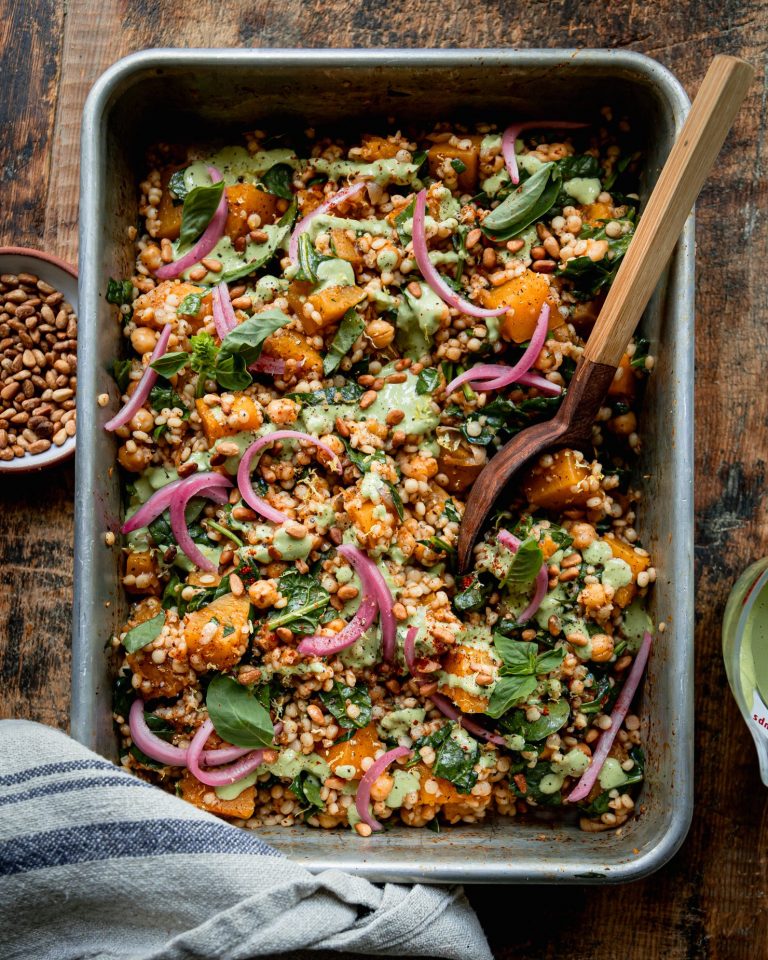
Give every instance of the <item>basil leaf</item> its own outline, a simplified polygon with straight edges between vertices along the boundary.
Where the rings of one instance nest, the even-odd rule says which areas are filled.
[[[591,179],[600,177],[600,165],[598,161],[594,156],[587,154],[578,154],[562,158],[562,159],[556,162],[561,174],[563,181],[578,178],[586,178]]]
[[[237,355],[242,357],[246,366],[253,364],[259,359],[264,342],[271,334],[280,329],[290,322],[290,318],[279,309],[275,308],[256,314],[240,324],[226,335],[221,344],[219,355],[220,362],[225,355]]]
[[[479,744],[463,731],[457,724],[447,723],[434,733],[417,740],[413,747],[416,758],[421,747],[430,745],[435,752],[435,760],[432,769],[433,774],[451,782],[460,793],[468,794],[477,781],[477,773],[473,770],[480,753]]]
[[[352,347],[365,328],[365,319],[352,307],[344,316],[328,352],[323,361],[323,371],[326,376],[335,371],[344,357]]]
[[[461,521],[461,517],[458,512],[455,505],[451,499],[445,501],[443,512],[450,522],[457,522],[457,523]]]
[[[565,652],[563,648],[559,648],[547,651],[537,657],[535,671],[539,675],[547,674],[557,669],[561,664],[564,658]]]
[[[429,367],[421,370],[417,377],[416,392],[419,395],[431,394],[439,387],[441,379],[439,368],[433,367]]]
[[[356,404],[366,390],[354,381],[348,381],[341,387],[330,387],[310,393],[293,393],[288,395],[289,399],[294,399],[306,406],[332,405],[347,404]]]
[[[122,395],[125,391],[129,382],[129,376],[132,362],[129,358],[122,360],[114,360],[112,368],[112,374]]]
[[[384,482],[389,490],[392,500],[393,505],[400,521],[404,521],[404,507],[402,499],[394,483],[385,479]]]
[[[300,574],[296,569],[289,569],[278,579],[278,590],[288,601],[286,606],[279,611],[278,615],[268,622],[269,629],[275,629],[290,623],[294,633],[303,634],[313,634],[318,627],[330,601],[330,595],[312,574]]]
[[[411,241],[411,233],[405,227],[406,223],[411,222],[415,212],[415,198],[394,218],[394,222],[399,238],[404,245]]]
[[[565,726],[570,716],[570,707],[566,698],[540,706],[542,713],[539,719],[531,722],[527,721],[523,711],[517,710],[504,717],[500,724],[500,732],[504,735],[515,735],[522,736],[526,742],[531,743],[542,741]]]
[[[537,644],[533,642],[526,642],[513,639],[498,633],[494,633],[493,638],[494,647],[505,664],[501,671],[506,675],[534,675],[536,670],[536,660],[538,651]]]
[[[485,711],[486,715],[492,718],[497,719],[519,702],[534,692],[537,686],[536,676],[503,676],[497,682],[493,689],[489,704]]]
[[[183,201],[189,192],[186,185],[185,178],[186,168],[174,172],[169,179],[168,188],[175,205]]]
[[[383,451],[377,450],[370,454],[364,454],[356,450],[345,440],[345,444],[347,456],[350,461],[360,472],[364,474],[369,472],[374,462],[385,462],[386,457]]]
[[[296,215],[297,209],[297,203],[295,198],[291,205],[275,226],[270,226],[268,233],[268,238],[263,244],[253,245],[249,244],[246,248],[246,256],[250,255],[251,259],[239,266],[226,271],[219,275],[221,281],[229,282],[247,276],[266,264],[276,253],[287,237]]]
[[[284,199],[293,200],[293,194],[291,188],[293,177],[293,170],[288,164],[278,163],[269,168],[264,174],[262,178],[262,182],[264,186],[269,193]]]
[[[425,546],[436,552],[445,552],[449,554],[455,553],[455,548],[447,543],[439,537],[433,535],[429,539],[416,541],[417,543]]]
[[[349,687],[335,680],[333,689],[329,692],[321,692],[320,698],[324,706],[338,722],[339,726],[346,729],[355,728],[360,729],[366,726],[371,722],[372,714],[372,704],[368,690],[364,687]],[[347,707],[351,704],[357,706],[360,712],[354,719],[347,715]]]
[[[457,612],[472,612],[481,609],[485,604],[492,591],[492,584],[482,581],[476,573],[462,579],[462,589],[454,595],[453,604]]]
[[[183,248],[192,245],[204,231],[210,222],[220,202],[225,186],[224,181],[214,184],[196,187],[185,195],[182,214],[182,221],[179,239],[179,247]]]
[[[518,593],[530,587],[538,575],[544,561],[543,554],[536,539],[530,538],[521,543],[518,549],[513,555],[513,559],[502,585],[507,586],[514,592]]]
[[[274,729],[269,713],[250,689],[240,684],[230,676],[219,674],[211,680],[206,695],[206,707],[217,734],[225,741],[235,746],[252,749],[267,747],[273,743]]]
[[[486,235],[497,240],[506,240],[518,234],[544,216],[554,204],[557,198],[562,180],[560,171],[556,163],[550,162],[545,164],[515,190],[483,220],[482,228]]]
[[[153,641],[158,637],[164,626],[165,622],[165,613],[159,613],[154,617],[135,626],[127,633],[123,641],[123,645],[128,653],[133,653],[143,648]]]
[[[304,770],[295,777],[289,787],[299,800],[302,805],[302,812],[307,816],[316,809],[320,810],[324,808],[324,802],[321,797],[321,781],[316,775]]]
[[[298,252],[299,269],[295,276],[297,280],[309,281],[315,284],[318,280],[317,269],[320,264],[335,258],[319,254],[306,231],[299,237]]]
[[[204,295],[200,293],[190,293],[182,300],[177,309],[177,315],[192,316],[196,316],[199,312],[201,308]]]
[[[150,367],[164,377],[169,378],[177,373],[185,367],[191,356],[185,351],[176,351],[167,353],[155,360],[151,362]]]
[[[107,302],[116,305],[131,304],[133,297],[133,284],[131,280],[117,281],[110,277],[107,284],[106,297]]]
[[[253,378],[246,368],[246,362],[243,356],[229,354],[224,356],[220,355],[216,364],[214,374],[217,381],[224,389],[238,391],[244,390],[253,382]]]

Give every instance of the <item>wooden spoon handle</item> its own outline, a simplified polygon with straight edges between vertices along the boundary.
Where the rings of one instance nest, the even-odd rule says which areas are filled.
[[[659,280],[696,199],[710,171],[740,108],[755,73],[752,65],[738,58],[723,55],[715,57],[703,81],[680,134],[671,151],[640,219],[638,226],[587,343],[584,354],[586,359],[616,367]]]

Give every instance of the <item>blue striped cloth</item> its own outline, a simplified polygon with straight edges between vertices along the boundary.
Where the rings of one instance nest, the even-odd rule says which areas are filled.
[[[252,957],[317,958],[332,954],[450,958],[454,960],[490,960],[491,955],[477,919],[460,888],[387,884],[381,887],[333,869],[315,876],[260,840],[256,834],[232,826],[128,774],[56,730],[27,721],[0,721],[0,939],[3,957],[36,960],[209,960],[245,960]]]

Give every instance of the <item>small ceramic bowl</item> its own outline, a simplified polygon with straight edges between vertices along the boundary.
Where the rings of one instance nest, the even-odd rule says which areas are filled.
[[[43,252],[27,248],[9,246],[0,248],[0,275],[25,273],[33,274],[62,293],[77,315],[77,307],[78,281],[76,268],[62,259]],[[41,470],[66,460],[75,453],[76,437],[69,438],[60,446],[53,445],[46,451],[36,454],[27,454],[9,461],[0,460],[0,472],[24,472]]]

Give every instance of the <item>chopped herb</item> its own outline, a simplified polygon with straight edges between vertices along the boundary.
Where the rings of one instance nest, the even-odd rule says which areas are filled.
[[[179,203],[183,202],[188,192],[185,180],[185,175],[186,169],[182,169],[174,172],[169,179],[168,188],[174,205],[178,205]]]
[[[635,343],[635,350],[630,362],[633,369],[645,370],[645,363],[648,357],[650,348],[650,342],[647,338],[639,337]]]
[[[419,396],[433,393],[440,385],[441,379],[440,369],[436,367],[429,367],[421,370],[417,377],[416,392]]]
[[[310,815],[316,810],[323,810],[324,802],[321,797],[321,781],[317,776],[309,771],[303,770],[293,780],[289,788],[296,796],[302,805],[302,812],[305,817]]]
[[[453,158],[451,161],[451,165],[456,172],[456,173],[460,174],[466,171],[467,168],[465,163],[461,159],[457,158]]]
[[[443,511],[450,522],[460,522],[461,518],[457,510],[455,505],[451,499],[445,500]]]
[[[418,543],[436,552],[455,553],[455,548],[439,537],[433,535],[428,539],[415,541]]]
[[[130,280],[117,281],[110,277],[108,281],[106,296],[107,302],[116,305],[120,305],[131,304],[133,297],[133,282]]]
[[[152,408],[160,412],[165,409],[178,409],[182,411],[182,419],[189,419],[190,412],[179,395],[169,385],[158,383],[157,382],[150,392],[149,397],[149,401]]]
[[[190,293],[182,300],[177,309],[177,314],[187,316],[197,316],[202,306],[203,294],[199,293]]]
[[[384,482],[389,490],[392,500],[393,505],[400,521],[404,521],[404,507],[402,499],[395,485],[391,481],[384,479]]]
[[[129,376],[132,364],[130,359],[114,360],[112,368],[112,373],[115,380],[121,393],[124,393],[127,388],[129,381]]]
[[[453,605],[458,612],[463,613],[480,610],[485,604],[492,591],[492,584],[482,579],[476,574],[471,574],[461,579],[462,589],[457,592],[453,600]]]
[[[365,392],[364,388],[351,381],[347,381],[341,388],[330,387],[309,393],[293,393],[288,395],[290,399],[294,399],[306,406],[318,406],[324,404],[330,405],[345,404],[355,404]]]

